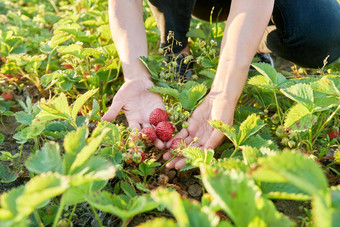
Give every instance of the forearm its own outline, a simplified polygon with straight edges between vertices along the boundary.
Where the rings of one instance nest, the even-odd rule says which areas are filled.
[[[143,11],[142,0],[109,0],[109,12],[110,26],[112,37],[119,55],[124,74],[125,80],[142,80],[146,79],[150,80],[150,76],[145,67],[139,59],[140,56],[148,56],[147,42],[143,19]]]
[[[265,29],[269,21],[272,12],[274,1],[272,0],[237,0],[232,2],[231,8],[224,33],[224,37],[222,41],[221,51],[218,68],[212,88],[212,92],[221,93],[236,104],[237,101],[242,92],[244,85],[246,81],[250,64],[260,42]]]

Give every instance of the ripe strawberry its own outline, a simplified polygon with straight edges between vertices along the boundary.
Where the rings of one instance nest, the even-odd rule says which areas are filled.
[[[173,140],[171,145],[170,148],[174,150],[179,149],[185,148],[186,147],[186,143],[185,143],[184,139],[181,138],[177,138]]]
[[[4,92],[3,91],[2,95],[1,95],[4,100],[9,101],[7,100],[12,100],[13,98],[13,94],[12,93]]]
[[[339,134],[339,128],[337,127],[332,127],[330,131],[327,133],[329,137],[331,140],[337,138]]]
[[[156,133],[154,129],[155,128],[149,127],[145,127],[147,128],[143,128],[140,132],[140,137],[148,143],[152,143],[156,138]]]
[[[74,67],[70,64],[66,64],[62,66],[67,69],[72,69]]]
[[[97,65],[97,63],[94,67],[94,70],[97,72],[102,66],[101,65]]]
[[[164,121],[163,121],[159,123],[158,124],[156,128],[156,132],[157,136],[161,141],[165,142],[170,140],[175,129],[175,128],[172,123]]]
[[[151,113],[149,117],[149,121],[152,125],[157,126],[158,124],[159,123],[167,120],[168,119],[168,115],[167,112],[159,108],[155,108],[157,109],[154,109]]]

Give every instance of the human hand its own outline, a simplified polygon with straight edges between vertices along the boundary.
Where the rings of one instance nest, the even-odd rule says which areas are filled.
[[[150,113],[157,108],[165,109],[165,107],[161,97],[158,94],[148,91],[148,88],[152,87],[153,83],[149,80],[131,80],[125,82],[121,87],[114,97],[111,105],[109,109],[104,115],[101,120],[106,121],[113,121],[121,110],[123,111],[131,128],[135,128],[139,129],[147,127],[151,127],[149,120]],[[154,145],[160,149],[164,148],[165,144],[160,140],[156,138]]]
[[[236,102],[229,99],[225,96],[219,94],[209,93],[205,99],[196,109],[191,116],[188,121],[189,127],[183,129],[165,145],[168,149],[175,138],[183,138],[188,145],[193,141],[195,137],[199,137],[199,141],[192,144],[192,146],[201,148],[202,149],[207,149],[209,148],[214,149],[223,142],[224,136],[221,132],[211,126],[208,121],[211,120],[220,120],[227,124],[232,124]],[[165,166],[170,169],[173,168],[179,169],[185,166],[185,162],[186,158],[180,157],[176,157]],[[173,155],[170,150],[163,155],[163,159],[167,160],[171,159]]]

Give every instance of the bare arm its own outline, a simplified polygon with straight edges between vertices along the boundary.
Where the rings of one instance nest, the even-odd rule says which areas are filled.
[[[222,133],[217,130],[212,128],[207,120],[220,120],[228,124],[232,124],[234,112],[238,100],[241,94],[246,81],[250,64],[266,28],[273,10],[274,0],[233,0],[223,37],[220,55],[219,63],[214,81],[210,92],[203,102],[193,113],[188,122],[190,126],[178,133],[175,138],[179,137],[184,138],[187,143],[191,142],[195,136],[199,137],[199,142],[192,145],[203,148],[215,148],[222,142],[224,137]],[[166,165],[169,168],[182,168],[185,164],[185,159],[181,158],[176,158]],[[170,159],[172,155],[170,151],[163,156],[166,160]],[[171,146],[171,141],[167,143],[167,147]]]
[[[158,95],[147,90],[153,86],[150,74],[139,59],[140,56],[148,56],[147,42],[143,19],[143,15],[142,0],[109,0],[109,11],[110,27],[113,39],[119,55],[123,70],[125,82],[115,95],[109,109],[101,119],[105,121],[110,121],[114,120],[120,111],[123,111],[128,121],[130,127],[140,129],[146,127],[150,127],[149,118],[150,112],[156,108],[165,109],[162,98]],[[159,148],[163,148],[165,144],[158,139],[153,143]]]
[[[143,19],[143,15],[142,0],[109,0],[109,12],[110,26],[112,37],[118,52],[124,73],[125,80],[146,79],[150,79],[149,73],[139,59],[140,56],[148,56],[147,42]]]

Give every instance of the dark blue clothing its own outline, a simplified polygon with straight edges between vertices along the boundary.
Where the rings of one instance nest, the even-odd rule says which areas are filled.
[[[267,41],[267,46],[273,53],[304,67],[310,67],[315,68],[323,66],[325,57],[329,56],[328,63],[336,61],[340,56],[340,4],[335,0],[275,0],[274,9],[272,15],[273,22],[277,29],[268,34]],[[186,34],[189,30],[191,15],[204,20],[209,20],[211,15],[214,22],[217,20],[222,21],[227,19],[230,8],[231,0],[149,0],[150,6],[156,18],[159,29],[161,33],[161,48],[171,44],[171,40],[167,42],[168,31],[173,31],[176,39],[182,43],[182,45],[174,45],[173,49],[174,53],[180,52],[187,44],[187,39]]]

